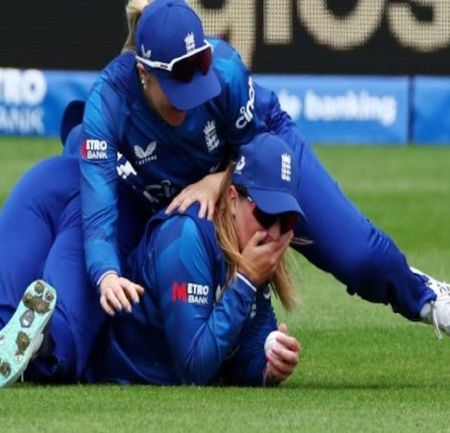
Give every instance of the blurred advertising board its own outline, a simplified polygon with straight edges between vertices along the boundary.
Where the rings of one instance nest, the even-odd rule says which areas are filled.
[[[413,78],[412,109],[411,115],[412,119],[412,140],[419,144],[431,144],[435,145],[444,144],[450,144],[450,78],[436,77],[419,77]]]
[[[23,70],[11,68],[0,68],[0,135],[27,136],[45,136],[54,137],[59,135],[60,126],[62,113],[68,102],[74,99],[85,99],[97,74],[93,72],[45,71],[34,69],[27,69]]]
[[[410,142],[438,144],[450,144],[450,118],[447,114],[450,106],[450,78],[436,77],[416,77],[317,76],[303,75],[268,75],[256,74],[254,78],[256,82],[273,90],[278,95],[281,105],[290,115],[310,142],[320,144],[387,144],[402,145]],[[65,106],[73,99],[86,99],[98,72],[46,71],[35,69],[0,68],[0,135],[58,137],[61,118]]]
[[[266,75],[255,77],[255,81],[273,90],[278,95],[281,105],[291,116],[308,139],[312,143],[374,144],[406,144],[408,140],[409,102],[409,80],[405,77],[395,77],[317,76]]]

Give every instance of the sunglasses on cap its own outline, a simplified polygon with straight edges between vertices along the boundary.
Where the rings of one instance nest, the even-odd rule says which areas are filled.
[[[136,59],[140,62],[152,68],[159,69],[169,72],[171,77],[172,78],[178,81],[185,82],[190,82],[197,68],[204,75],[207,73],[212,62],[212,46],[205,39],[205,45],[173,59],[168,63],[156,61],[152,61],[143,57],[136,55]]]
[[[280,233],[284,234],[288,232],[293,229],[295,224],[298,219],[299,215],[294,212],[287,212],[276,214],[269,214],[259,209],[256,203],[247,192],[246,188],[238,185],[234,185],[239,195],[247,199],[251,203],[253,204],[253,208],[252,213],[258,224],[262,226],[266,230],[270,229],[273,225],[279,222],[280,226]]]

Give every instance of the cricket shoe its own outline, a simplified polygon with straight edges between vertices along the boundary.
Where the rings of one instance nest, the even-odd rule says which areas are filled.
[[[450,336],[450,284],[445,282],[438,281],[426,274],[414,268],[410,268],[414,273],[423,277],[426,279],[425,283],[437,296],[435,300],[425,304],[420,313],[421,318],[427,323],[432,324],[438,339],[442,339],[442,335],[441,330]]]
[[[25,291],[19,304],[14,314],[4,328],[0,332],[0,388],[7,386],[15,382],[25,371],[29,363],[37,353],[44,339],[44,329],[51,318],[55,308],[56,298],[56,290],[40,279],[32,283]]]

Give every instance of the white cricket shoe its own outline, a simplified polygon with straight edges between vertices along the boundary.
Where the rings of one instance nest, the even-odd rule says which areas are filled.
[[[436,300],[425,304],[420,313],[421,318],[426,322],[433,325],[436,335],[440,339],[442,339],[442,335],[441,330],[450,336],[450,284],[445,282],[438,281],[426,274],[416,269],[411,267],[411,270],[416,274],[423,276],[428,279],[425,284],[438,295],[437,296]]]
[[[5,387],[15,382],[25,371],[29,363],[37,353],[44,339],[44,329],[50,320],[55,308],[56,298],[56,290],[42,280],[37,280],[26,289],[22,298],[14,314],[4,328],[0,330],[0,388]]]

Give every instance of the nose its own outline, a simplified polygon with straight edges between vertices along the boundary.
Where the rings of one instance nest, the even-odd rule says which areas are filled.
[[[278,217],[275,222],[272,225],[267,231],[269,235],[273,240],[277,240],[280,238],[281,234],[280,220]]]

